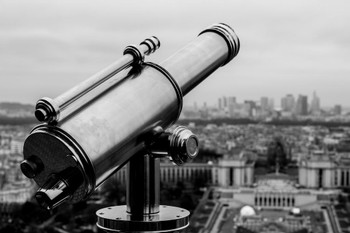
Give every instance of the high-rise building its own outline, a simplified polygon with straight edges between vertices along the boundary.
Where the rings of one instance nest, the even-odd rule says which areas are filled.
[[[228,97],[224,96],[218,99],[218,109],[221,110],[226,110],[230,108],[230,106],[234,105],[236,102],[236,98],[234,97]]]
[[[268,97],[261,97],[260,102],[261,109],[264,111],[266,111],[270,110],[269,107],[269,101]]]
[[[209,117],[209,111],[207,105],[207,104],[208,103],[204,102],[200,112],[201,118],[206,119]]]
[[[244,103],[244,108],[248,116],[250,117],[254,115],[253,113],[255,113],[256,109],[256,103],[253,101],[249,100],[245,100]]]
[[[342,106],[340,105],[335,105],[334,108],[334,114],[337,115],[341,115],[342,113]]]
[[[311,100],[310,112],[314,114],[317,113],[321,112],[320,111],[320,99],[317,95],[315,91],[314,90],[312,101]]]
[[[301,95],[299,95],[298,98],[296,105],[295,113],[298,115],[307,115],[308,113],[308,103],[307,96]]]
[[[230,96],[232,97],[228,97],[228,107],[230,107],[232,105],[236,104],[236,97]]]
[[[274,100],[275,99],[271,98],[269,100],[268,106],[269,104],[269,109],[272,110],[275,108],[274,104]]]
[[[228,106],[228,102],[227,97],[223,96],[225,97],[222,97],[222,102],[223,108],[227,108]]]
[[[286,96],[282,98],[281,103],[281,107],[283,111],[287,111],[290,112],[294,111],[295,107],[295,99],[293,95],[291,94],[290,94],[286,95]]]

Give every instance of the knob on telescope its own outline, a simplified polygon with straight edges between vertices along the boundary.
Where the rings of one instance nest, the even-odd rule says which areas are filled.
[[[187,162],[191,160],[197,156],[199,151],[199,141],[196,135],[191,132],[190,130],[183,126],[178,126],[171,132],[165,132],[160,135],[148,148],[149,152],[153,155],[162,157],[163,156],[169,156],[171,161],[177,165],[182,165]]]

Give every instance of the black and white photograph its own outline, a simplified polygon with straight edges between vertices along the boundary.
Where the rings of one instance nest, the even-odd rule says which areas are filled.
[[[0,233],[112,233],[116,232],[149,233],[171,232],[182,233],[350,233],[350,2],[346,0],[217,0],[76,0],[72,1],[36,0],[0,0]]]

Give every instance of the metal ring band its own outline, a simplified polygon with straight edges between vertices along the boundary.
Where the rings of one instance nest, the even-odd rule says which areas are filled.
[[[141,52],[137,47],[133,45],[131,45],[127,46],[124,50],[123,55],[129,54],[133,56],[134,60],[133,58],[133,64],[138,64],[138,65],[142,64],[144,60],[144,56]]]
[[[200,35],[207,32],[213,32],[219,35],[224,39],[227,44],[228,48],[228,56],[226,60],[221,66],[225,65],[233,59],[238,53],[240,48],[240,44],[239,39],[236,35],[233,29],[229,26],[225,24],[221,23],[219,24],[215,24],[211,27],[204,30],[198,35]]]
[[[58,121],[59,120],[60,110],[58,106],[57,107],[53,100],[49,98],[45,97],[38,100],[35,107],[35,112],[40,111],[44,111],[47,115],[46,114],[47,119],[41,119],[36,115],[37,120],[41,121],[39,122],[53,123]]]
[[[151,62],[145,62],[144,64],[145,66],[149,66],[157,70],[163,74],[170,82],[174,88],[175,91],[177,96],[178,102],[178,106],[179,106],[178,110],[178,114],[174,122],[178,120],[182,111],[183,105],[183,95],[181,89],[174,78],[171,75],[168,71],[159,65]]]
[[[149,51],[148,54],[152,53],[157,49],[157,45],[150,39],[149,38],[145,39],[142,43],[141,41],[141,45],[144,44],[145,44],[149,47]]]

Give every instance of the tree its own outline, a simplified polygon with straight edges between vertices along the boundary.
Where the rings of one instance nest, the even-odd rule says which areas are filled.
[[[286,150],[281,138],[277,137],[272,141],[271,141],[268,147],[267,156],[267,160],[269,167],[277,171],[278,173],[280,169],[284,169],[288,162],[286,152]]]

